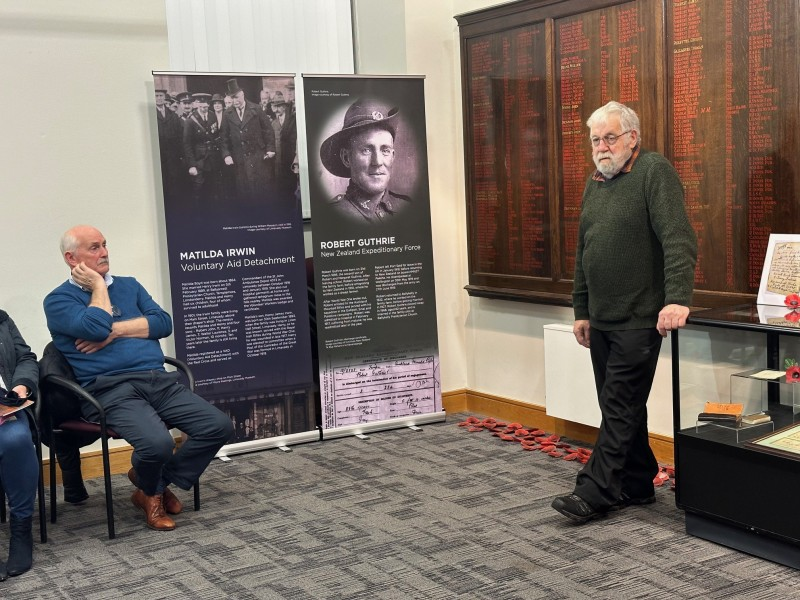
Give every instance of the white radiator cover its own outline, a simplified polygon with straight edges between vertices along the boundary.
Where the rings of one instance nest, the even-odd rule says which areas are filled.
[[[572,332],[572,324],[544,324],[545,400],[546,413],[551,416],[599,428],[601,420],[589,350],[578,344]],[[672,409],[671,349],[669,337],[663,343],[648,404],[648,427],[651,433],[656,433],[669,437],[673,436]]]
[[[600,427],[601,415],[598,403],[589,349],[578,344],[574,336],[571,324],[548,324],[543,326],[544,334],[545,388],[545,403],[546,413],[550,416],[595,427]]]

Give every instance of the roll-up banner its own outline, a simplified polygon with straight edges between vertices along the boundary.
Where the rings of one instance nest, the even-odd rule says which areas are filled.
[[[347,435],[444,419],[441,401],[425,124],[424,79],[417,77],[303,76],[309,176],[323,436]]]
[[[227,454],[319,438],[312,378],[310,329],[296,147],[297,135],[293,75],[216,74],[155,72],[155,115],[158,126],[176,353],[193,368],[198,393],[230,416],[235,425],[235,437],[222,451]]]

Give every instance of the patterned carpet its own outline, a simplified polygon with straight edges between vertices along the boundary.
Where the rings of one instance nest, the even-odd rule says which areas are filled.
[[[151,599],[285,598],[558,599],[800,598],[796,571],[685,535],[683,516],[667,486],[658,489],[655,505],[630,508],[584,526],[573,525],[550,508],[552,497],[570,491],[580,464],[521,450],[519,444],[505,442],[486,433],[470,433],[456,425],[467,415],[452,415],[443,423],[424,425],[422,432],[402,429],[371,434],[369,439],[343,438],[295,446],[289,454],[275,449],[235,457],[229,463],[213,462],[202,481],[202,510],[180,514],[175,532],[149,532],[128,499],[132,488],[123,474],[114,478],[118,538],[107,541],[101,479],[88,482],[91,498],[83,507],[60,504],[59,523],[49,526],[50,542],[36,545],[33,571],[0,584],[0,598]],[[0,555],[6,555],[7,529],[1,529]],[[190,494],[178,491],[188,505]]]

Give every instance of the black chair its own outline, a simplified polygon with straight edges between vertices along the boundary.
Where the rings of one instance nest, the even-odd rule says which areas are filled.
[[[30,406],[24,411],[26,411],[31,428],[31,432],[35,447],[39,466],[38,490],[37,494],[38,500],[40,531],[40,537],[42,544],[47,542],[47,523],[44,495],[44,481],[43,474],[42,445],[36,420]],[[6,498],[4,488],[0,479],[0,523],[6,523]],[[33,402],[38,403],[35,397]]]
[[[105,412],[97,400],[77,383],[74,378],[60,375],[48,374],[43,379],[40,386],[40,396],[46,413],[43,423],[49,433],[48,438],[51,442],[50,481],[51,523],[57,523],[55,455],[59,437],[67,435],[92,438],[101,440],[108,530],[109,539],[115,539],[113,505],[111,487],[111,476],[108,439],[122,439],[113,429],[107,426]],[[50,403],[64,397],[65,393],[93,405],[100,415],[99,422],[88,422],[78,413],[55,424],[53,415],[60,414]],[[165,363],[174,367],[187,377],[189,387],[193,392],[195,383],[193,375],[188,365],[177,359],[165,356]],[[199,482],[193,488],[195,512],[200,509]],[[45,350],[45,353],[59,352],[51,342]]]

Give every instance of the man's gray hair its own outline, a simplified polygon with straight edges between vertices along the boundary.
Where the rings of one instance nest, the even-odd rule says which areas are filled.
[[[73,232],[74,227],[63,234],[60,241],[60,245],[61,255],[64,256],[66,252],[70,252],[74,253],[77,249],[79,245],[79,241]]]
[[[596,125],[602,123],[607,123],[610,115],[617,115],[621,126],[624,130],[637,132],[637,136],[641,136],[639,119],[635,111],[625,105],[615,101],[610,102],[594,111],[585,124],[591,129]]]

